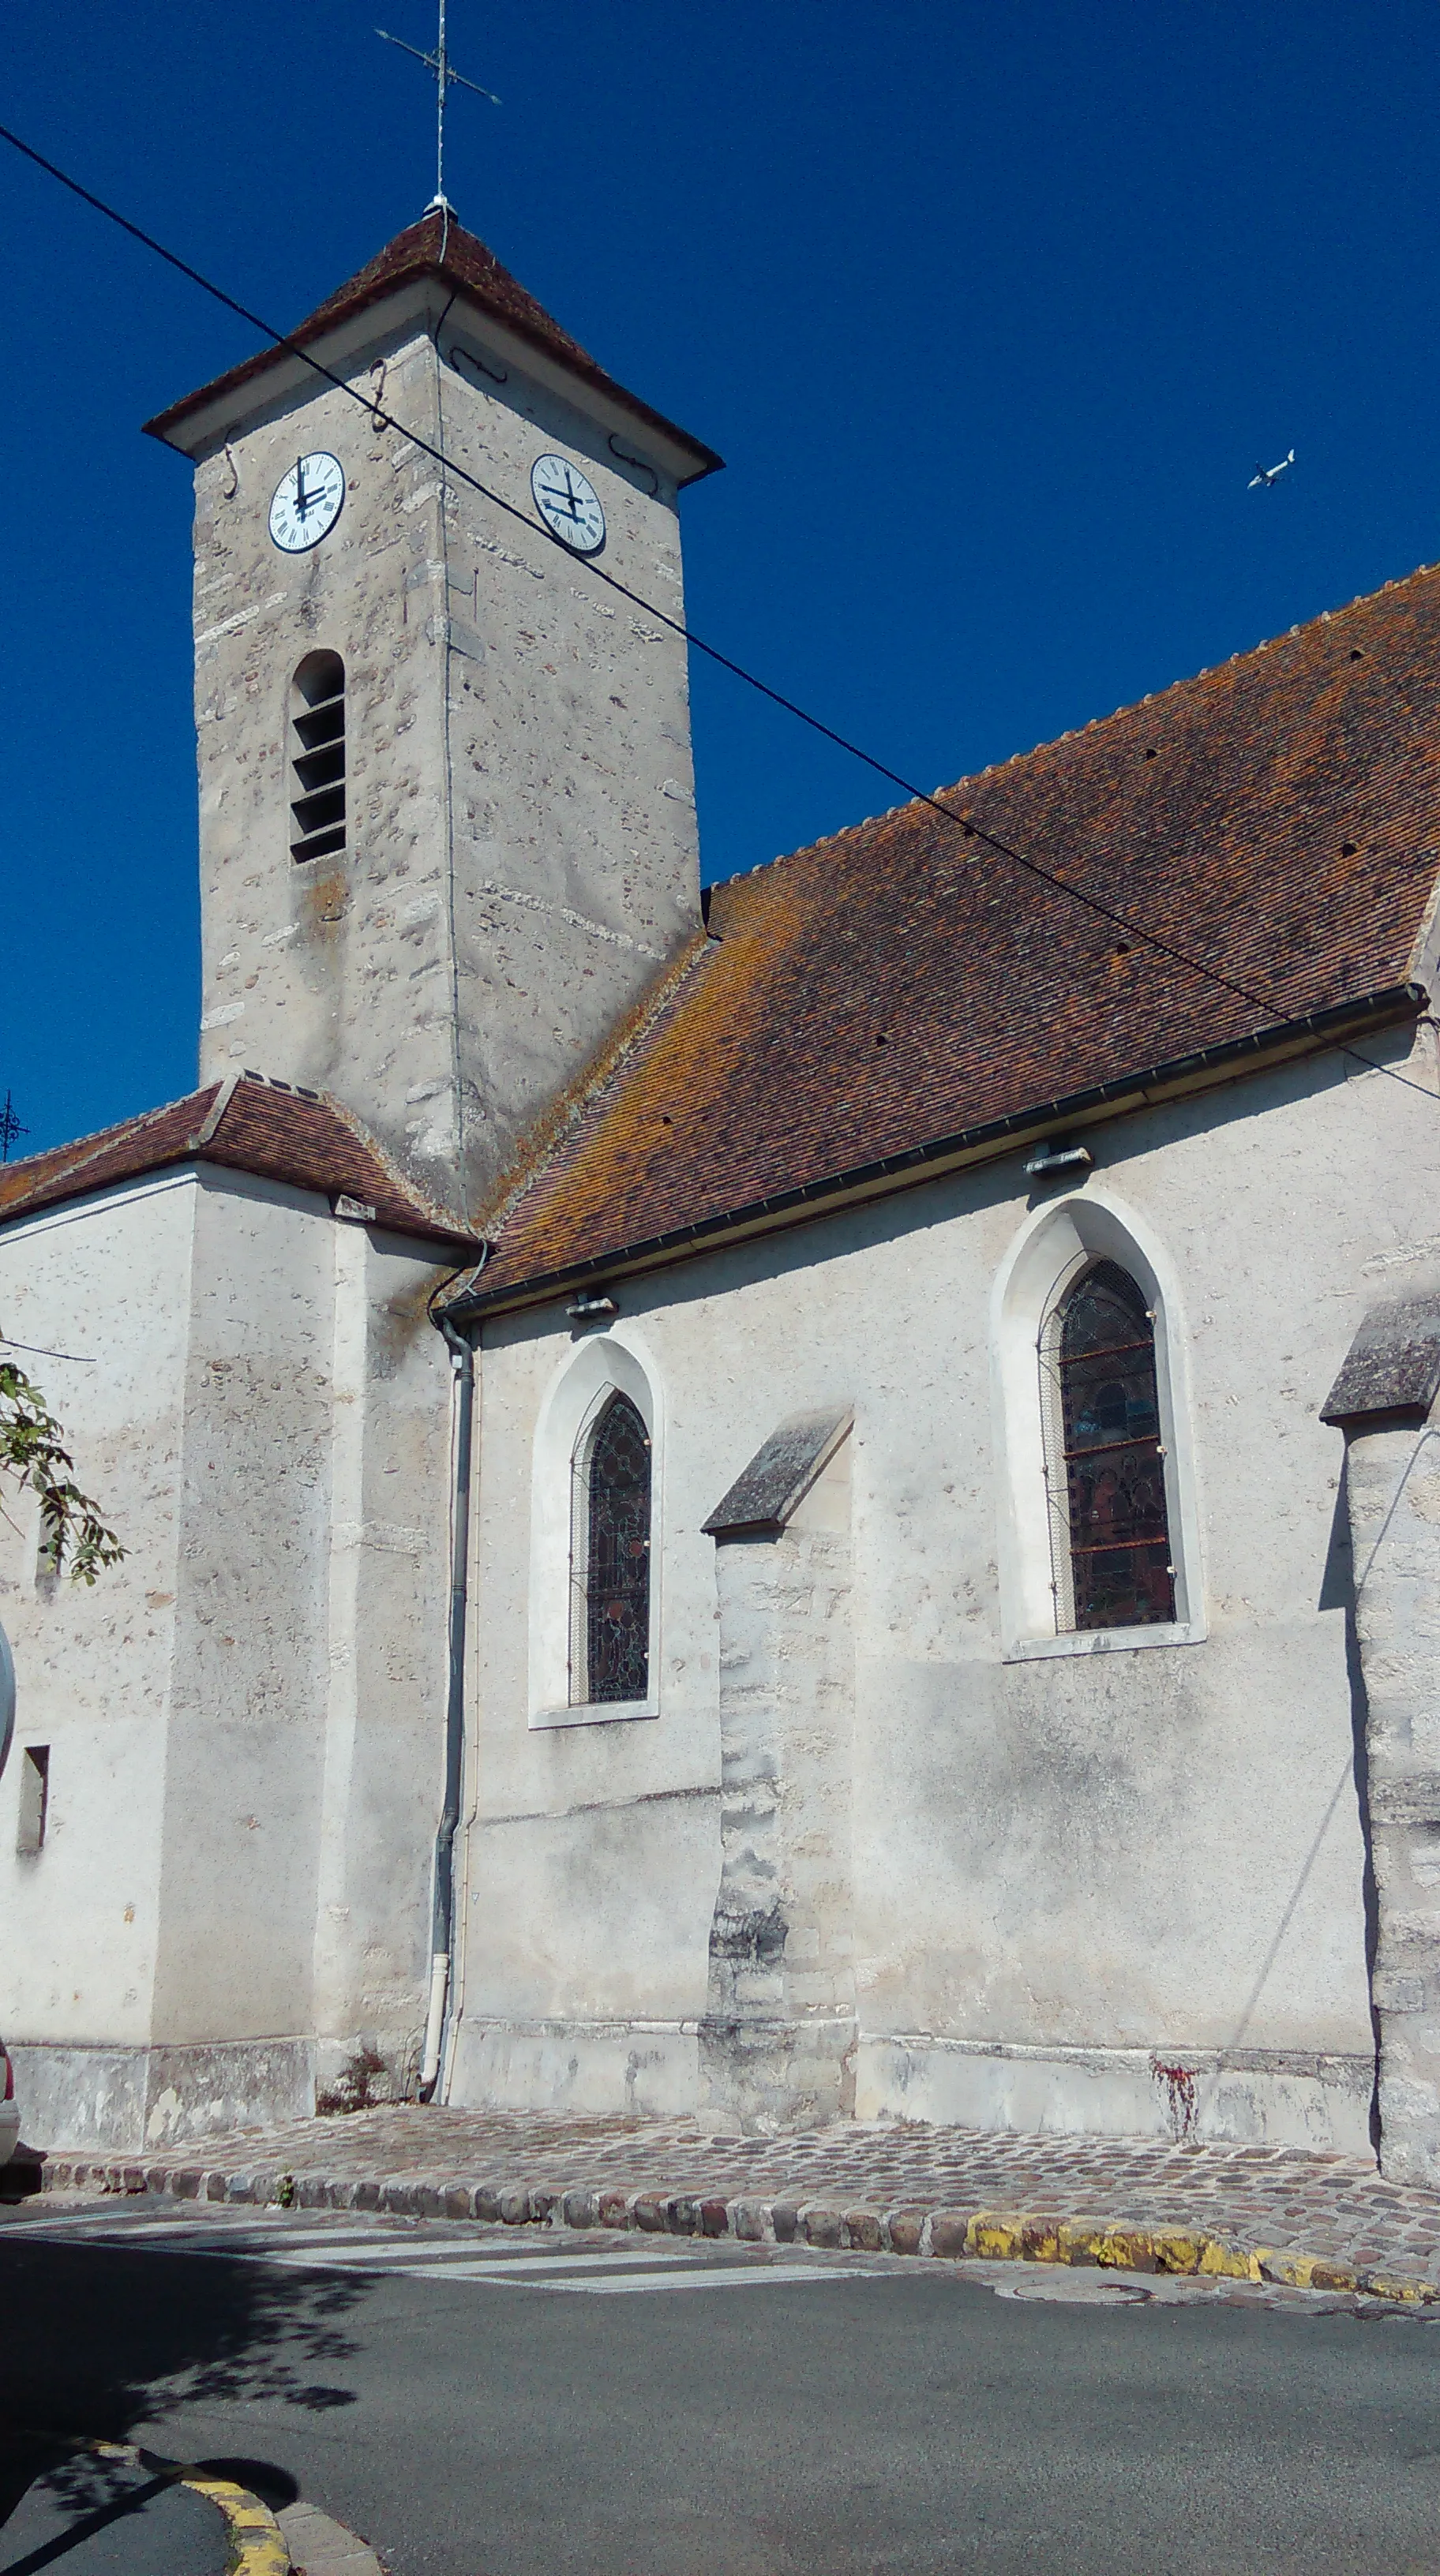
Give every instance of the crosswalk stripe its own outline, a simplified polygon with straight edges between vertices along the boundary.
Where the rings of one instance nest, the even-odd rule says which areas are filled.
[[[663,2278],[654,2273],[642,2276],[631,2274],[607,2281],[557,2282],[554,2287],[589,2295],[612,2295],[657,2290],[661,2291],[748,2287],[787,2282],[809,2282],[870,2277],[861,2266],[827,2267],[798,2263],[674,2268]],[[540,2287],[532,2281],[518,2286]]]
[[[399,2235],[368,2226],[264,2224],[237,2212],[222,2215],[113,2219],[89,2211],[24,2229],[31,2240],[72,2244],[76,2242],[261,2262],[280,2268],[329,2269],[375,2278],[465,2283],[579,2295],[633,2295],[691,2289],[751,2287],[869,2277],[870,2266],[767,2258],[758,2248],[742,2253],[694,2242],[653,2242],[571,2252],[529,2250],[521,2243],[480,2239],[467,2229]]]

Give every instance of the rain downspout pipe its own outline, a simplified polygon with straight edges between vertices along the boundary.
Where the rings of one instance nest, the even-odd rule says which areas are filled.
[[[456,1411],[450,1565],[444,1795],[434,1848],[431,1976],[419,2094],[422,2103],[433,2099],[440,2073],[446,2036],[454,1943],[454,1847],[460,1809],[464,1747],[465,1652],[468,1602],[468,1549],[475,1381],[474,1343],[442,1310],[433,1317],[450,1351],[454,1376]]]

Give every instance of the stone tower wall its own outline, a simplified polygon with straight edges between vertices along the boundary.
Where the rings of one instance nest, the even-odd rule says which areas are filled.
[[[471,1212],[480,1205],[527,1127],[588,1060],[698,924],[698,869],[684,644],[617,596],[547,534],[532,512],[530,464],[551,446],[576,459],[600,492],[608,522],[604,565],[637,592],[683,614],[675,489],[611,453],[606,433],[563,400],[456,340],[414,324],[351,361],[351,382],[523,513],[514,520],[323,382],[233,433],[197,466],[195,613],[203,923],[202,1079],[245,1066],[331,1093],[360,1116],[437,1198]],[[304,654],[334,649],[346,662],[348,835],[345,853],[297,864],[290,857],[290,687]],[[307,555],[286,557],[268,538],[269,496],[299,452],[332,450],[347,472],[346,504],[332,533]]]

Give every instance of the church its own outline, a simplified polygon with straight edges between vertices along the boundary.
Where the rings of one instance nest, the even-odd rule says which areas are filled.
[[[56,1580],[34,1518],[0,1524],[0,1611],[18,1671],[16,1749],[0,1789],[0,2019],[35,2145],[133,2150],[302,2115],[361,2063],[392,2096],[786,2131],[847,2117],[1312,2146],[1440,2182],[1440,1093],[1434,1013],[1440,885],[1440,570],[1426,570],[1064,738],[701,893],[687,700],[680,501],[720,458],[607,374],[440,203],[296,329],[147,424],[195,473],[194,635],[204,979],[196,1091],[0,1175],[0,1328],[57,1356],[33,1365],[129,1554],[90,1591]]]

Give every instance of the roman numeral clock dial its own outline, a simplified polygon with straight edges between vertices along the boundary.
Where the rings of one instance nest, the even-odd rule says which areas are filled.
[[[606,525],[602,505],[587,477],[565,459],[554,455],[541,455],[531,468],[532,493],[537,511],[550,532],[575,553],[584,556],[596,555],[605,543]]]
[[[289,554],[298,554],[317,546],[333,528],[344,504],[346,485],[342,465],[328,452],[317,452],[301,457],[276,486],[269,510],[269,533],[276,547]]]

